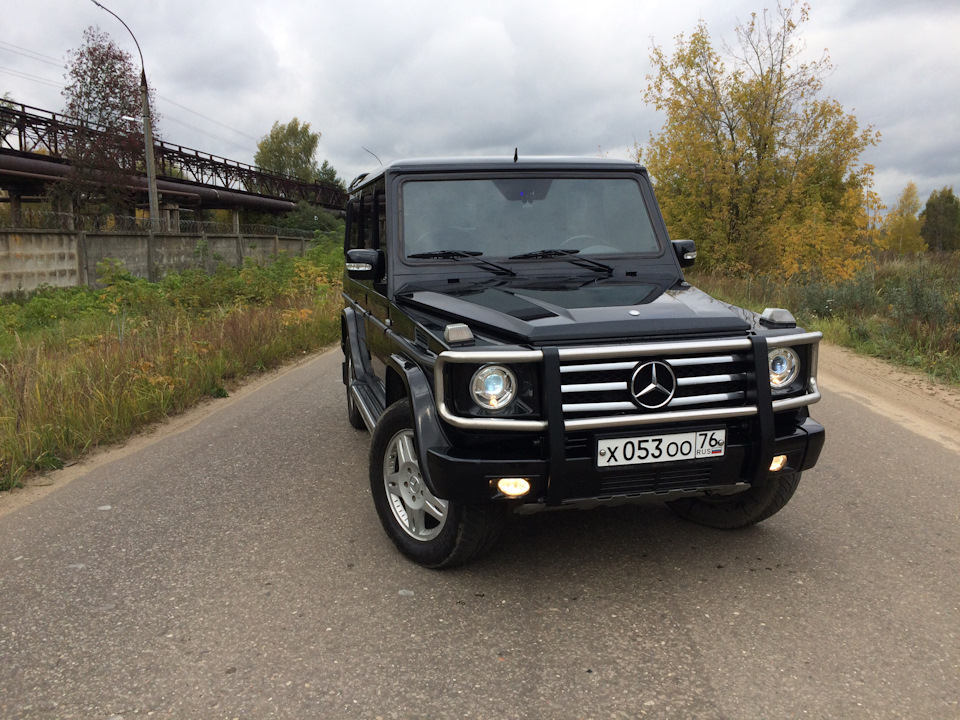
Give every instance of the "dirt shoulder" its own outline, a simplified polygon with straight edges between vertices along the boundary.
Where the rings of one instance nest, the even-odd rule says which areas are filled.
[[[835,393],[872,408],[905,427],[960,453],[960,390],[936,383],[920,373],[894,367],[882,361],[858,355],[851,351],[833,345],[821,344],[818,378],[822,391]],[[185,431],[211,414],[270,383],[285,373],[319,356],[314,356],[252,381],[232,393],[230,399],[214,400],[165,422],[119,446],[98,451],[82,461],[62,470],[27,479],[26,487],[0,493],[0,517],[33,502],[95,468],[123,457],[166,437]]]
[[[822,390],[828,393],[837,393],[876,410],[904,427],[935,441],[960,454],[960,390],[936,382],[921,373],[892,366],[880,360],[859,355],[848,349],[821,343],[818,379]]]

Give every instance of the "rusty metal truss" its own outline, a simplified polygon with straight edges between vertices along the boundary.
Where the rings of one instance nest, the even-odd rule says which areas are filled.
[[[223,189],[264,197],[295,202],[303,200],[331,209],[342,209],[346,206],[347,194],[336,185],[322,182],[308,183],[286,175],[265,171],[258,167],[163,141],[155,141],[154,145],[158,179]],[[91,133],[107,133],[111,130],[101,126],[82,124],[78,120],[45,110],[4,100],[0,105],[0,148],[50,158],[62,158],[73,140],[82,132],[84,137],[89,137]]]

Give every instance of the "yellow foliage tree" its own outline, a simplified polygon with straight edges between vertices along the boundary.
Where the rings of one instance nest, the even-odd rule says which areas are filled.
[[[883,226],[882,236],[884,248],[899,255],[920,253],[927,250],[927,244],[921,235],[921,223],[918,217],[921,207],[916,184],[911,180],[904,189],[898,200],[897,204],[888,215]]]
[[[799,274],[837,280],[854,274],[877,243],[876,217],[882,205],[872,189],[873,167],[859,162],[861,153],[880,139],[871,127],[860,129],[857,119],[831,98],[818,99],[824,75],[832,69],[826,54],[814,62],[801,61],[804,48],[798,38],[800,25],[808,20],[809,6],[792,1],[736,27],[737,49],[725,47],[725,58],[715,50],[703,20],[688,40],[680,34],[671,58],[657,45],[650,52],[654,71],[649,77],[645,100],[666,114],[666,123],[645,149],[637,148],[637,158],[645,161],[655,181],[665,220],[673,235],[697,240],[705,267],[740,273],[762,273],[785,278]]]

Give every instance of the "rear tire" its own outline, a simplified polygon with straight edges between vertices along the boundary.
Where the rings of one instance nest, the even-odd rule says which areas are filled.
[[[452,567],[479,557],[491,549],[498,538],[506,516],[506,507],[498,504],[474,506],[434,497],[424,481],[417,452],[410,403],[405,399],[390,406],[379,420],[373,434],[370,457],[370,484],[376,510],[384,529],[401,553],[418,564],[432,568]]]
[[[771,475],[763,483],[754,485],[741,493],[725,496],[685,498],[667,502],[668,506],[678,515],[687,520],[706,526],[723,529],[740,529],[756,524],[770,517],[783,508],[794,494],[801,478],[801,472],[787,472]]]

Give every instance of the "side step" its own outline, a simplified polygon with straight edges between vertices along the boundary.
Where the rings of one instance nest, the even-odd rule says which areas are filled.
[[[368,430],[372,433],[374,429],[385,409],[377,395],[370,389],[369,385],[357,378],[350,386],[350,390],[362,418]]]

